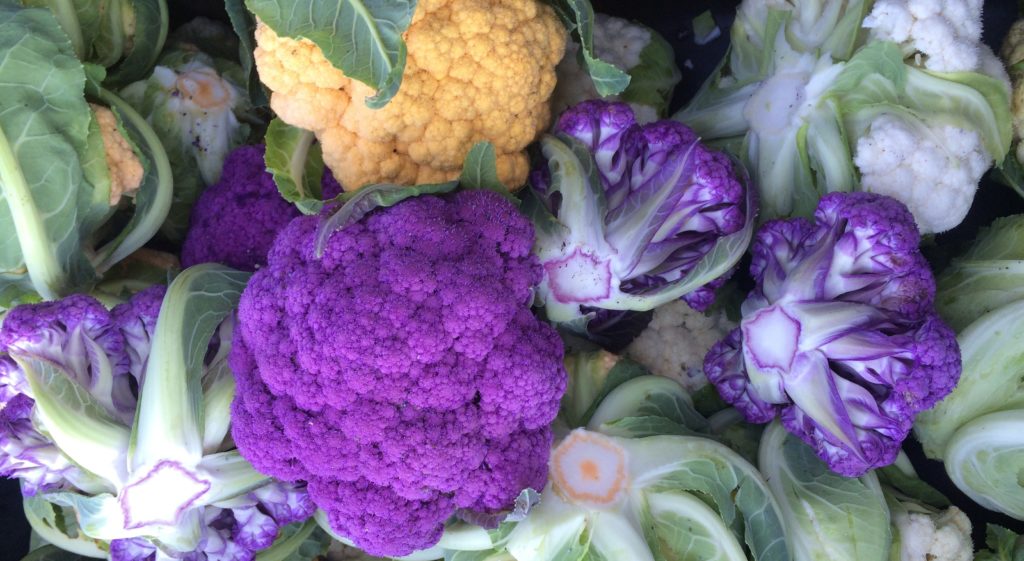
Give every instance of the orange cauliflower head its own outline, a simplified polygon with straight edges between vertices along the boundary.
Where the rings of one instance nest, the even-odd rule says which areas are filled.
[[[255,58],[261,81],[272,91],[271,107],[284,122],[314,132],[322,146],[324,161],[347,191],[374,183],[419,184],[457,179],[465,156],[475,143],[487,140],[495,146],[499,179],[513,190],[524,184],[529,170],[525,147],[550,125],[549,99],[556,82],[555,68],[564,52],[567,35],[554,10],[537,0],[420,0],[405,38],[408,56],[400,91],[383,109],[369,109],[362,100],[376,92],[359,81],[348,78],[325,58],[319,48],[310,40],[281,37],[261,21],[257,24]]]

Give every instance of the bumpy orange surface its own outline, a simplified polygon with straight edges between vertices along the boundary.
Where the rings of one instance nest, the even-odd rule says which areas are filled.
[[[330,64],[316,45],[308,40],[281,37],[261,21],[257,26],[255,58],[261,80],[272,91],[271,107],[284,122],[315,132],[323,150],[325,162],[347,191],[374,183],[416,184],[452,180],[459,175],[464,157],[474,143],[486,140],[495,145],[499,178],[513,190],[524,184],[529,168],[524,148],[548,127],[551,118],[548,100],[556,83],[555,67],[564,54],[566,33],[554,11],[536,0],[421,0],[405,38],[409,50],[400,92],[382,109],[368,109],[363,100],[375,93],[370,87],[349,78]]]

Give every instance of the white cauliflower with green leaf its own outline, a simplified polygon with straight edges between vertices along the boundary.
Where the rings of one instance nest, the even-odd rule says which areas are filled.
[[[674,52],[670,45],[656,32],[642,24],[602,14],[596,14],[593,25],[594,56],[628,73],[631,78],[629,87],[620,94],[604,99],[628,102],[632,107],[639,123],[652,122],[665,115],[675,86],[682,76],[674,61]],[[587,70],[579,61],[579,43],[568,41],[563,59],[556,68],[557,84],[551,99],[553,114],[557,115],[566,109],[586,100],[601,98]]]
[[[980,41],[982,28],[981,19],[983,0],[877,0],[870,14],[864,20],[863,26],[870,29],[873,38],[899,43],[906,54],[920,54],[924,67],[930,70],[943,72],[976,71],[981,67]]]
[[[899,534],[900,544],[899,561],[971,561],[973,557],[973,546],[971,538],[972,525],[968,517],[954,505],[941,512],[914,504],[902,503],[908,510],[900,512],[893,510],[893,522]]]
[[[692,309],[681,299],[657,308],[649,325],[625,350],[625,355],[639,363],[655,374],[675,380],[692,393],[707,385],[707,380],[703,371],[704,356],[711,347],[736,327],[736,323],[729,320],[722,311],[712,311],[707,315]]]

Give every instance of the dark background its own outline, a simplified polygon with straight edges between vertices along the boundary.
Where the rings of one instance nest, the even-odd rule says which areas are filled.
[[[738,0],[592,0],[596,11],[640,21],[656,30],[675,46],[677,62],[682,72],[682,81],[676,90],[673,102],[673,111],[683,105],[712,71],[728,48],[728,32]],[[1011,189],[986,180],[980,188],[970,214],[957,229],[937,237],[929,250],[934,253],[956,253],[955,248],[970,241],[980,227],[987,225],[994,217],[1024,212],[1024,203]],[[996,523],[1024,533],[1024,523],[983,509],[957,490],[948,479],[941,463],[926,459],[916,441],[909,439],[906,446],[907,451],[923,478],[940,489],[972,519],[976,548],[983,544],[984,528],[987,523]],[[20,492],[15,481],[0,479],[0,561],[18,561],[28,550],[29,529],[22,512]],[[1012,0],[985,0],[984,39],[996,51],[1017,14],[1016,2]],[[222,4],[218,2],[191,0],[168,0],[172,28],[199,15],[227,21]],[[722,36],[700,48],[693,43],[691,19],[707,10],[711,10],[722,32]]]

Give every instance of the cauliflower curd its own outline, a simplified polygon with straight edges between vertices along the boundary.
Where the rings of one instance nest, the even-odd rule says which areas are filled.
[[[475,143],[487,140],[496,148],[499,179],[512,190],[524,185],[529,168],[525,149],[550,123],[549,99],[556,83],[555,68],[565,52],[566,33],[554,11],[536,0],[422,0],[404,37],[409,51],[400,91],[384,108],[373,110],[362,101],[375,93],[369,86],[348,78],[325,58],[321,50],[310,40],[280,37],[263,22],[257,24],[255,59],[261,81],[272,91],[271,107],[284,122],[314,132],[323,148],[324,160],[347,192],[374,183],[419,184],[454,180],[460,173],[464,157]]]
[[[117,120],[114,114],[110,109],[94,104],[90,105],[99,127],[104,147],[106,162],[110,175],[110,205],[115,207],[123,196],[133,197],[141,185],[144,173],[142,163],[133,151],[131,145],[118,128]]]

